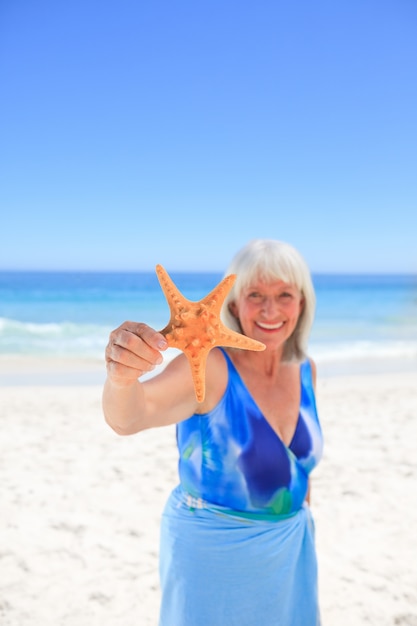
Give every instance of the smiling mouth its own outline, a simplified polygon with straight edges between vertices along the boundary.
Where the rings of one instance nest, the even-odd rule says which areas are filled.
[[[259,322],[257,322],[257,325],[261,328],[265,330],[277,330],[281,328],[284,324],[284,322],[280,322],[275,324],[270,324]]]

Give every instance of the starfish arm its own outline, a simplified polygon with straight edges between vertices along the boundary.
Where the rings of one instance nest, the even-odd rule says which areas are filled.
[[[209,350],[205,349],[201,349],[193,354],[189,351],[184,351],[190,365],[194,385],[194,389],[196,398],[199,403],[203,402],[205,395],[205,377],[206,363]]]
[[[202,306],[210,309],[213,315],[220,315],[220,311],[224,301],[227,295],[230,291],[236,279],[236,274],[230,274],[222,279],[222,281],[206,296],[200,301]]]
[[[216,346],[230,347],[258,351],[263,351],[267,347],[262,342],[252,339],[241,333],[232,330],[221,324],[218,330],[218,337],[216,340]]]
[[[171,278],[162,265],[158,264],[156,267],[156,271],[159,282],[165,296],[170,309],[171,317],[171,322],[175,317],[176,311],[184,308],[191,304],[183,295],[179,290]],[[169,323],[166,328],[167,330]]]

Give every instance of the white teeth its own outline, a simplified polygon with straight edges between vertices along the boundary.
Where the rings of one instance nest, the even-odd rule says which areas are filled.
[[[277,324],[269,324],[258,322],[258,326],[266,330],[275,330],[280,328],[283,326],[283,322],[281,322]]]

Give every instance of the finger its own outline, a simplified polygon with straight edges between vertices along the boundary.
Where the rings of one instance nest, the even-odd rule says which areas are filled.
[[[124,386],[124,385],[132,383],[150,370],[144,370],[133,368],[115,361],[110,360],[106,362],[107,373],[109,378],[118,383]],[[149,368],[153,370],[153,367]]]
[[[147,325],[142,323],[143,324],[138,324],[138,328],[137,328],[132,331],[139,336],[150,346],[158,351],[162,350],[166,350],[168,347],[168,343],[164,336],[160,332],[156,331],[152,328]]]
[[[157,351],[167,349],[168,343],[163,335],[146,324],[142,323],[127,321],[120,326],[115,332],[122,330],[127,330],[141,338],[144,342]]]

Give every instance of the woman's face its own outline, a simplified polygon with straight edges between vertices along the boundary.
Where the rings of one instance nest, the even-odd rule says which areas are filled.
[[[236,301],[230,304],[230,311],[239,321],[242,330],[245,335],[263,342],[269,347],[277,347],[284,344],[294,331],[303,308],[304,300],[300,291],[295,285],[279,280],[271,282],[256,281],[244,288]]]

